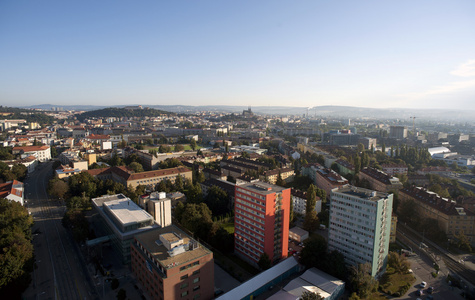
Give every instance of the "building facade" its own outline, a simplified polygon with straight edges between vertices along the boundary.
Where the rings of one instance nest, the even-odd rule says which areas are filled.
[[[413,187],[405,188],[399,191],[399,198],[400,202],[398,206],[399,211],[406,201],[414,201],[417,217],[423,219],[427,218],[436,220],[440,230],[444,231],[450,240],[463,233],[473,245],[475,241],[475,214],[469,210],[458,204],[454,201],[441,197],[437,194],[421,187]]]
[[[148,213],[137,205],[130,199],[122,194],[117,194],[115,195],[108,195],[92,199],[93,206],[99,214],[103,223],[103,225],[111,239],[112,245],[118,253],[122,254],[123,263],[130,263],[130,245],[134,236],[140,233],[160,227],[154,222],[153,217]]]
[[[330,215],[328,244],[330,250],[338,250],[345,256],[345,260],[348,264],[355,265],[359,263],[371,263],[371,275],[375,276],[384,272],[387,262],[390,237],[392,208],[394,195],[351,186],[348,186],[332,191],[332,200],[330,204]]]
[[[147,299],[168,300],[182,299],[187,300],[201,299],[206,300],[213,299],[214,293],[214,266],[213,253],[173,225],[146,232],[136,236],[131,246],[131,269],[143,291],[147,294]]]
[[[235,253],[252,264],[256,265],[263,253],[267,254],[271,261],[277,261],[287,256],[288,247],[290,205],[290,188],[285,188],[258,181],[236,186],[235,203]]]
[[[42,162],[47,161],[51,159],[51,154],[50,147],[48,146],[28,146],[24,147],[14,147],[12,151],[12,154],[17,155],[15,154],[20,154],[22,158],[25,157],[32,156],[36,157],[38,161]]]
[[[407,137],[407,133],[408,131],[406,126],[390,126],[389,138],[396,139],[404,139]]]

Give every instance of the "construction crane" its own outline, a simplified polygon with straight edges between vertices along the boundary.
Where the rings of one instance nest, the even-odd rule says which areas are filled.
[[[416,136],[415,127],[415,121],[416,117],[415,116],[411,116],[413,117],[409,117],[413,120],[413,135]]]

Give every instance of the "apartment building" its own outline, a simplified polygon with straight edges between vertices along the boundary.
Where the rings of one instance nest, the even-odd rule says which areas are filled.
[[[390,126],[389,138],[396,139],[405,139],[407,136],[408,130],[406,126]]]
[[[391,176],[379,170],[368,167],[364,167],[358,175],[360,179],[366,179],[370,184],[371,189],[383,192],[387,192],[394,191],[401,189],[403,186],[397,177]]]
[[[475,241],[475,214],[471,211],[466,209],[461,205],[459,205],[454,201],[441,197],[436,193],[430,191],[422,187],[417,187],[413,186],[399,190],[399,197],[400,203],[397,208],[400,209],[406,201],[413,201],[416,205],[416,210],[419,218],[429,218],[434,219],[438,222],[439,228],[446,233],[448,238],[452,238],[463,233],[473,244]]]
[[[407,174],[408,172],[408,168],[406,165],[388,164],[384,164],[381,166],[383,172],[391,176],[394,176],[398,174]]]
[[[113,246],[116,251],[122,255],[123,263],[130,263],[130,245],[135,235],[159,227],[154,221],[154,218],[148,213],[137,205],[129,198],[122,194],[108,195],[92,199],[93,206],[99,214],[103,223],[103,227],[107,232],[111,240]]]
[[[148,187],[152,187],[164,180],[170,180],[173,184],[177,176],[183,177],[183,180],[192,179],[192,171],[185,167],[180,167],[135,173],[131,170],[125,167],[112,167],[110,168],[96,169],[85,171],[93,176],[103,180],[112,179],[113,181],[121,183],[127,187],[131,186],[135,188],[139,185],[143,185]]]
[[[290,195],[290,188],[286,188],[259,181],[255,181],[236,186],[235,203],[235,253],[252,264],[256,265],[263,253],[266,253],[272,261],[277,261],[287,256],[289,231]]]
[[[328,245],[330,250],[339,250],[345,257],[345,262],[352,265],[360,263],[371,263],[371,275],[375,276],[384,272],[386,266],[389,247],[393,199],[393,195],[347,185],[343,188],[335,189],[331,193],[329,232]]]
[[[187,300],[206,300],[213,299],[214,293],[214,266],[213,253],[176,227],[174,225],[157,229],[137,235],[131,245],[131,269],[147,299],[168,300],[182,299]]]
[[[306,192],[294,189],[291,189],[292,200],[293,204],[293,211],[302,215],[306,215],[306,210],[307,194]],[[321,212],[322,208],[322,201],[320,197],[316,196],[316,200],[315,211],[317,214]]]
[[[14,147],[11,154],[15,155],[20,154],[22,158],[25,157],[32,156],[36,157],[38,161],[42,162],[47,161],[51,159],[51,154],[50,147],[48,146],[27,146],[23,147]]]
[[[349,183],[347,179],[343,177],[331,169],[324,167],[319,164],[315,163],[316,164],[309,164],[303,167],[302,167],[301,171],[303,175],[308,176],[312,179],[315,185],[319,188],[325,190],[326,194],[330,196],[333,189],[341,187]]]
[[[264,172],[260,177],[261,181],[266,181],[272,184],[276,184],[279,174],[283,180],[287,182],[292,181],[295,174],[294,170],[290,168],[281,168],[279,169],[269,170]]]

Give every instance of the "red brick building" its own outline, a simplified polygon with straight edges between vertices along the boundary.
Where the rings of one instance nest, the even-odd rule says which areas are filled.
[[[287,256],[288,250],[289,224],[290,202],[291,188],[284,188],[264,182],[256,181],[236,186],[235,203],[235,253],[244,259],[252,263],[257,264],[262,254],[266,253],[269,257],[271,261],[277,261]]]
[[[180,299],[187,300],[202,299],[206,300],[214,298],[214,261],[212,252],[191,238],[178,228],[172,225],[165,228],[161,228],[137,235],[131,245],[131,266],[133,273],[142,289],[147,295],[147,299],[168,300]]]

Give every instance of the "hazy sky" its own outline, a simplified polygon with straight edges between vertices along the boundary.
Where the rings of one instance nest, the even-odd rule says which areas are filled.
[[[0,5],[0,105],[15,106],[50,103],[58,105],[75,104],[110,105],[126,104],[241,105],[274,105],[297,106],[340,105],[372,107],[446,108],[475,109],[475,1],[445,0],[352,1],[323,0],[301,1],[296,0],[280,1],[183,0],[153,1],[111,0],[39,1],[1,0]]]

